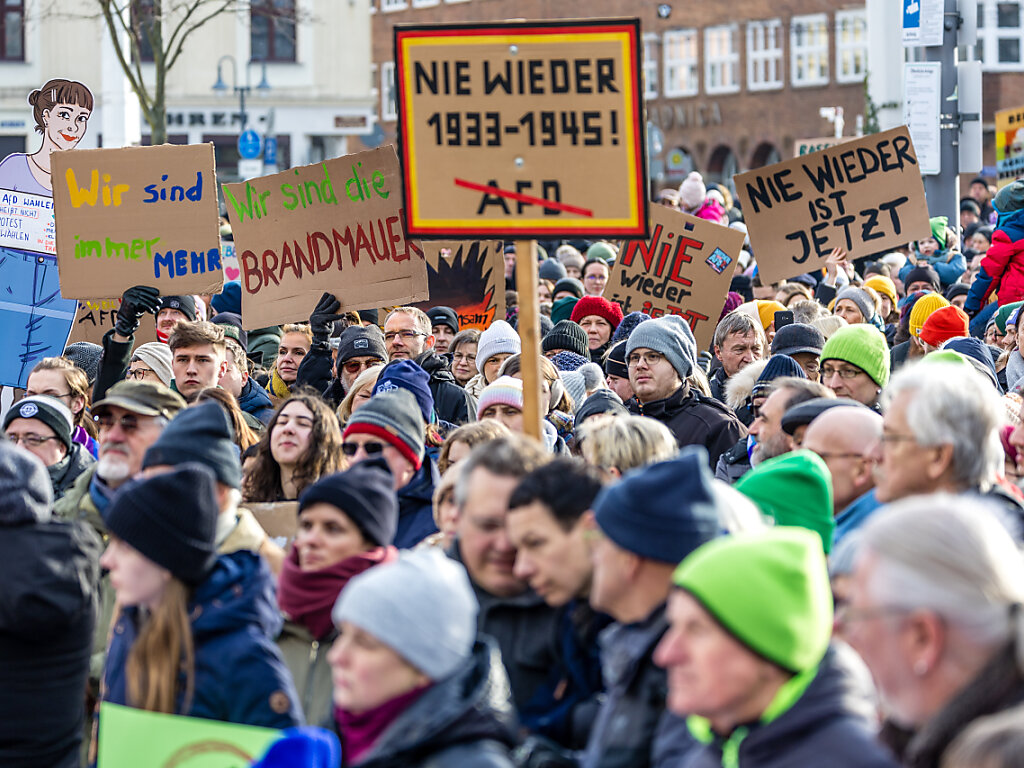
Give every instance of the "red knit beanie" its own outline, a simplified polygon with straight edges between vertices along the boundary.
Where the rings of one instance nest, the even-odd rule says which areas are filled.
[[[969,335],[969,318],[963,310],[953,305],[949,305],[935,310],[925,321],[921,329],[919,336],[921,340],[934,347],[938,347],[950,339]]]
[[[585,296],[576,303],[571,315],[571,321],[578,323],[585,317],[595,315],[605,319],[612,327],[613,332],[624,318],[620,304],[608,300],[602,297],[590,296]]]

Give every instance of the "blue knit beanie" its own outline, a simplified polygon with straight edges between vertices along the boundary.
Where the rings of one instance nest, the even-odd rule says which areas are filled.
[[[776,379],[784,377],[793,377],[807,379],[805,372],[795,360],[787,355],[781,354],[776,354],[771,356],[758,378],[752,390],[751,397],[757,397],[766,394],[766,390],[770,388],[772,382]]]
[[[626,360],[637,348],[646,348],[662,354],[669,360],[681,379],[685,379],[689,376],[696,364],[696,343],[688,322],[679,315],[669,315],[640,323],[628,337],[626,352]]]
[[[612,345],[628,338],[634,329],[642,322],[652,319],[650,315],[638,311],[634,311],[624,316],[622,320],[615,330],[610,340]]]
[[[576,371],[584,365],[590,362],[589,358],[584,357],[571,351],[563,350],[550,358],[551,362],[557,370],[561,372],[568,371]]]
[[[627,473],[620,482],[605,487],[594,502],[595,519],[602,532],[621,548],[645,558],[671,564],[678,564],[695,549],[718,535],[721,531],[706,450],[701,446],[689,446],[681,452],[679,458],[646,466]]]
[[[211,304],[218,313],[223,312],[230,312],[241,315],[241,290],[240,281],[235,280],[224,283],[222,292],[211,297]]]
[[[333,732],[317,726],[301,726],[287,729],[281,732],[280,738],[271,743],[261,759],[253,764],[251,768],[293,768],[298,765],[307,768],[334,768],[340,764],[342,753],[341,746],[338,738]]]
[[[414,395],[425,423],[432,423],[434,404],[433,396],[429,386],[429,374],[417,364],[408,360],[398,360],[388,364],[380,373],[373,394],[400,389],[405,389]]]

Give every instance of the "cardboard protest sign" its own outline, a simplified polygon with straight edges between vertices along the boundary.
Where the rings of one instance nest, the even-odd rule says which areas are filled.
[[[422,244],[427,264],[430,301],[414,305],[424,310],[437,306],[447,306],[455,311],[459,319],[460,330],[475,329],[483,331],[496,319],[505,319],[504,265],[501,241],[429,241]]]
[[[995,112],[995,141],[997,185],[1000,189],[1024,175],[1024,116],[1024,106]]]
[[[236,768],[247,768],[263,755],[269,745],[281,737],[278,730],[151,712],[103,702],[100,707],[98,753],[98,768]]]
[[[398,159],[392,145],[222,187],[231,215],[235,251],[241,271],[242,315],[247,329],[306,319],[324,290],[334,293],[346,311],[419,301],[428,297],[426,267],[420,245],[408,239],[405,229]]]
[[[396,25],[395,48],[399,127],[410,235],[428,237],[646,236],[648,207],[638,19],[439,25]]]
[[[648,239],[627,241],[609,276],[605,297],[620,304],[624,313],[640,311],[655,317],[674,314],[687,318],[700,349],[706,348],[710,343],[727,295],[734,268],[744,242],[744,233],[662,206],[653,206],[651,210],[651,235]]]
[[[134,285],[154,285],[165,295],[218,293],[223,283],[219,243],[218,205],[212,144],[177,146],[173,145],[87,150],[55,154],[53,160],[54,196],[61,293],[66,298],[86,299],[102,296],[118,296]]]
[[[273,538],[284,538],[290,540],[294,537],[297,530],[298,518],[298,502],[294,501],[258,503],[245,503],[245,508],[249,510],[266,533]]]
[[[86,342],[102,345],[102,337],[114,327],[121,302],[120,298],[113,299],[88,299],[78,301],[70,336],[67,343]],[[157,340],[155,318],[151,315],[146,315],[141,319],[140,324],[134,335],[134,347]]]
[[[929,218],[920,168],[907,128],[904,126],[734,176],[762,284],[769,284],[822,267],[827,254],[837,246],[846,250],[851,260],[896,247],[930,233]]]

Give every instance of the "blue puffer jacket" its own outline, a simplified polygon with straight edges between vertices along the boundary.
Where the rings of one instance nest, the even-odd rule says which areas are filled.
[[[280,632],[282,620],[276,605],[274,582],[266,565],[260,557],[248,551],[240,551],[219,557],[212,573],[196,590],[189,606],[195,650],[194,694],[190,707],[184,711],[184,701],[179,699],[177,714],[228,722],[282,729],[303,724],[303,716],[291,677],[272,639]],[[125,608],[113,629],[104,675],[103,700],[127,706],[126,663],[139,629],[137,608]]]
[[[943,289],[956,282],[961,275],[966,271],[967,267],[966,259],[962,253],[956,251],[947,262],[948,250],[936,250],[932,255],[927,257],[915,252],[914,257],[919,261],[927,261],[930,266],[935,269],[939,277]],[[914,265],[908,260],[907,264],[899,271],[899,280],[904,281]]]
[[[399,519],[393,546],[402,549],[412,548],[425,538],[438,530],[433,518],[432,500],[435,486],[441,481],[436,464],[426,455],[420,468],[409,482],[397,491],[399,506]]]
[[[255,380],[249,379],[238,398],[238,403],[241,410],[256,418],[267,426],[275,410],[269,396],[266,391],[256,385]]]

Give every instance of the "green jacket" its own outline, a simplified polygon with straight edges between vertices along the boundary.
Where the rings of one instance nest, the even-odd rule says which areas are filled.
[[[101,538],[105,541],[107,536],[107,530],[99,511],[92,499],[89,492],[89,487],[96,470],[96,463],[79,476],[61,499],[54,504],[53,512],[58,517],[64,520],[83,520],[89,523]]]
[[[331,721],[333,709],[331,671],[327,661],[327,653],[337,633],[332,631],[323,641],[317,641],[306,627],[286,619],[281,633],[277,640],[277,644],[285,663],[291,673],[308,725],[324,725]]]

